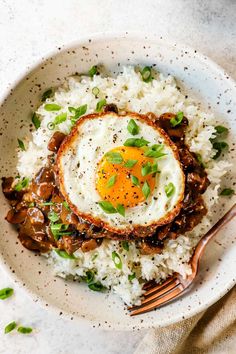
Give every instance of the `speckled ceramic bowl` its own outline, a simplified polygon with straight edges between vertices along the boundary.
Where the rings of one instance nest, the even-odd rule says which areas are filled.
[[[32,111],[36,109],[41,95],[48,87],[56,86],[62,83],[64,78],[76,72],[87,72],[92,65],[102,63],[112,71],[118,71],[121,64],[155,64],[160,71],[174,75],[178,81],[180,86],[184,88],[199,100],[203,106],[212,108],[216,115],[226,120],[232,131],[232,138],[236,133],[236,88],[234,82],[217,66],[208,59],[195,51],[176,44],[170,44],[160,38],[150,38],[127,34],[123,36],[106,36],[102,35],[78,42],[66,48],[59,48],[52,56],[45,60],[19,80],[12,90],[6,93],[6,98],[0,109],[0,132],[1,146],[0,163],[2,176],[12,175],[15,168],[17,137],[22,137],[31,130],[30,117]],[[189,292],[178,300],[156,311],[139,316],[131,318],[121,300],[113,295],[106,295],[89,291],[85,286],[55,278],[51,269],[47,264],[46,259],[24,249],[17,240],[17,232],[3,219],[8,209],[7,202],[0,192],[1,224],[0,251],[2,267],[11,274],[15,281],[25,288],[34,301],[54,309],[61,316],[67,316],[75,320],[86,321],[95,327],[118,329],[135,329],[165,326],[191,316],[203,310],[223,296],[235,284],[236,255],[235,224],[222,231],[215,240],[211,242],[202,260],[200,273],[194,285]],[[233,202],[232,198],[224,198],[214,213],[216,219],[226,211]],[[232,147],[228,156],[231,160],[235,159],[235,154]],[[226,179],[232,180],[233,176],[232,170]],[[232,181],[224,183],[232,185]],[[235,172],[236,160],[233,165]]]

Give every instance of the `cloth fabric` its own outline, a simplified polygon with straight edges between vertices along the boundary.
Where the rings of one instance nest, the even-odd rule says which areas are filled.
[[[152,330],[149,331],[142,340],[135,352],[135,354],[236,354],[236,287],[235,287],[220,300],[205,311],[188,319],[173,325],[163,328]]]

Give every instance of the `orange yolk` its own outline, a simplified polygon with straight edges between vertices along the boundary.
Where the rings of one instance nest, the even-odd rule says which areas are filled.
[[[151,194],[155,186],[156,177],[152,173],[146,176],[142,176],[141,169],[147,162],[154,163],[154,159],[144,156],[144,152],[141,148],[133,147],[129,147],[121,146],[123,147],[118,147],[109,151],[109,153],[119,153],[123,159],[122,163],[116,164],[109,162],[106,153],[101,159],[97,166],[96,187],[98,192],[102,199],[110,202],[115,208],[118,204],[122,204],[125,208],[137,206],[141,202],[145,201],[145,197],[142,191],[142,187],[146,180],[149,185]],[[137,162],[132,168],[128,168],[123,165],[129,160],[137,160]],[[137,177],[139,181],[139,185],[137,186],[132,183],[131,176]],[[115,175],[115,181],[114,185],[109,187],[108,182],[113,176],[113,183]]]

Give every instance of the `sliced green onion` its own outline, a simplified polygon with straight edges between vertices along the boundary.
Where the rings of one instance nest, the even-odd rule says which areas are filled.
[[[34,124],[34,125],[36,129],[36,130],[40,127],[41,123],[41,122],[38,117],[36,113],[34,112],[31,119],[33,124]]]
[[[105,154],[106,158],[109,163],[116,164],[121,164],[123,162],[123,158],[121,154],[117,152],[109,152]]]
[[[102,108],[106,105],[107,101],[106,103],[106,99],[101,99],[103,100],[98,101],[96,107],[96,112],[101,112]]]
[[[67,113],[61,113],[60,115],[56,116],[53,123],[56,125],[60,124],[65,121],[66,121],[67,117]]]
[[[109,214],[116,213],[117,211],[109,201],[99,201],[98,204],[103,211]]]
[[[66,234],[70,234],[72,233],[70,232],[67,233],[66,230],[68,229],[69,225],[61,224],[63,223],[55,224],[51,222],[50,225],[50,229],[56,241],[58,241],[60,237]]]
[[[64,250],[54,249],[54,250],[61,258],[68,259],[76,259],[76,258],[73,254],[69,254]]]
[[[225,134],[223,133],[228,134],[229,130],[228,128],[220,125],[216,126],[215,125],[215,129],[218,135]]]
[[[134,186],[139,186],[140,184],[139,180],[136,176],[132,175],[131,176],[131,181]]]
[[[10,323],[5,327],[4,332],[6,334],[14,330],[17,326],[16,322],[14,321]]]
[[[34,207],[36,205],[34,204],[36,203],[32,202],[27,206],[30,208]]]
[[[99,282],[95,283],[92,283],[88,284],[89,289],[94,291],[98,291],[99,292],[104,290],[106,288]]]
[[[132,168],[138,161],[138,160],[129,159],[129,161],[128,159],[124,165],[124,167],[128,168]]]
[[[184,117],[184,116],[183,112],[178,112],[175,117],[170,119],[170,123],[172,127],[176,127],[176,126],[180,125]]]
[[[114,175],[110,177],[106,185],[108,187],[106,188],[111,188],[113,185],[114,187],[114,185],[116,181],[117,175]]]
[[[24,334],[28,334],[32,332],[34,330],[30,327],[25,327],[22,326],[18,327],[17,331],[20,333]]]
[[[234,190],[230,188],[226,188],[224,189],[220,192],[221,197],[222,196],[230,196],[234,194],[235,194]]]
[[[93,255],[91,260],[93,261],[98,257],[98,253],[97,253]]]
[[[70,210],[69,204],[65,201],[63,201],[62,204],[69,212]]]
[[[47,127],[50,131],[51,130],[55,129],[55,124],[53,122],[49,122],[47,125]]]
[[[199,163],[201,167],[205,168],[206,166],[203,161],[202,157],[199,153],[195,153],[197,160]]]
[[[99,95],[100,91],[98,87],[93,87],[92,92],[95,97],[97,97]]]
[[[20,191],[28,186],[29,182],[29,178],[25,178],[27,177],[24,178],[15,185],[14,189],[19,192]]]
[[[153,79],[151,71],[151,67],[147,66],[143,68],[141,72],[140,71],[143,81],[147,83],[152,81]]]
[[[116,268],[118,269],[122,269],[122,263],[121,258],[117,252],[115,251],[113,251],[112,254],[112,259],[114,263]]]
[[[50,98],[52,96],[53,92],[53,91],[51,88],[47,90],[43,93],[41,100],[43,102],[45,102],[47,98]]]
[[[75,123],[80,117],[86,113],[87,109],[87,104],[86,104],[84,105],[83,105],[77,108],[71,107],[68,108],[68,110],[72,113],[74,113],[74,116],[70,118],[72,119],[71,120],[72,124],[76,124]]]
[[[158,158],[162,157],[166,155],[167,154],[162,152],[164,148],[164,145],[160,144],[155,144],[150,147],[150,148],[145,151],[144,155],[148,157],[157,158]]]
[[[48,213],[48,218],[50,221],[55,222],[59,220],[60,218],[58,214],[56,212],[52,211]]]
[[[45,206],[51,206],[57,204],[53,202],[42,202],[44,203],[40,203],[40,205]]]
[[[149,141],[146,140],[142,138],[129,138],[125,141],[124,146],[138,147],[142,147],[145,146],[149,144]]]
[[[92,66],[88,72],[90,77],[92,78],[93,76],[97,74],[97,66]]]
[[[118,204],[116,210],[117,208],[117,212],[124,217],[125,217],[125,208],[122,204]]]
[[[134,119],[131,119],[128,124],[127,129],[128,130],[130,134],[135,135],[137,135],[139,132],[139,127],[136,123]]]
[[[158,171],[158,167],[157,163],[154,163],[153,165],[149,162],[148,162],[142,166],[141,171],[142,176],[147,176],[145,175],[153,174],[161,171]]]
[[[129,243],[127,241],[123,241],[122,244],[122,248],[123,246],[124,250],[129,251]]]
[[[151,190],[150,191],[150,187],[147,181],[144,182],[146,183],[144,183],[142,188],[142,192],[145,197],[145,199],[147,199],[149,195]]]
[[[19,148],[24,151],[26,150],[25,147],[24,142],[22,140],[18,139],[17,138],[18,142]]]
[[[131,281],[135,278],[136,278],[136,274],[134,272],[133,274],[129,274],[128,276],[128,280]]]
[[[142,176],[145,176],[151,173],[152,169],[151,164],[152,163],[148,162],[142,166],[141,171]]]
[[[0,300],[4,300],[12,296],[14,292],[15,291],[11,288],[4,288],[0,290]]]
[[[95,276],[93,271],[89,270],[86,272],[86,277],[83,277],[83,278],[88,284],[92,283],[92,280],[93,282]]]
[[[168,198],[172,196],[175,191],[175,187],[173,183],[171,182],[167,185],[166,185],[164,189],[165,189],[166,196],[168,197]]]
[[[47,111],[59,111],[61,108],[62,107],[57,104],[52,103],[50,104],[46,104],[44,105],[44,109]]]
[[[213,148],[218,151],[216,153],[213,157],[213,159],[217,159],[221,154],[223,150],[228,148],[229,146],[226,142],[222,141],[223,142],[213,142]]]
[[[158,170],[158,164],[156,163],[155,162],[152,166],[152,171],[151,172],[152,174],[159,173],[161,172]]]

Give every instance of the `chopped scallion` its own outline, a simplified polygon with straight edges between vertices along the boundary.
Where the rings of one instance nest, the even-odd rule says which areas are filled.
[[[129,245],[128,241],[123,241],[122,244],[122,248],[123,246],[124,250],[129,251]]]
[[[121,270],[122,268],[122,261],[120,255],[115,251],[113,251],[112,254],[112,259],[116,268]]]
[[[34,124],[34,125],[36,129],[36,130],[40,127],[41,123],[41,122],[38,117],[36,113],[34,112],[31,119],[33,124]]]
[[[221,197],[222,196],[230,196],[234,194],[235,194],[234,190],[230,188],[226,188],[224,189],[220,192]]]
[[[121,164],[123,162],[123,158],[121,154],[117,152],[107,152],[106,155],[105,155],[108,162],[114,164]]]
[[[43,102],[45,102],[47,98],[50,98],[52,96],[53,92],[53,91],[51,88],[47,90],[43,93],[41,100]]]
[[[107,101],[106,103],[106,99],[101,99],[103,100],[98,101],[96,107],[96,112],[101,112],[102,108],[106,105]]]
[[[58,255],[59,256],[62,258],[67,259],[76,259],[76,258],[73,254],[69,254],[64,250],[54,249],[54,250]]]
[[[139,161],[137,160],[130,159],[125,162],[124,167],[129,168],[131,168]]]
[[[150,187],[147,181],[145,181],[142,188],[142,192],[145,197],[145,199],[147,199],[149,195],[151,190],[150,191]]]
[[[21,150],[23,151],[27,150],[25,148],[24,142],[22,140],[18,139],[17,138],[18,142],[18,145]]]
[[[5,327],[4,332],[5,334],[9,333],[14,330],[17,326],[16,322],[14,321],[10,323]]]
[[[93,76],[97,74],[97,66],[92,66],[89,71],[90,72],[88,72],[90,77],[92,78]]]
[[[130,119],[129,124],[128,122],[127,130],[128,130],[130,134],[135,135],[137,135],[139,132],[139,127],[135,121],[134,119]]]
[[[128,280],[131,281],[135,278],[136,278],[136,274],[134,272],[133,274],[129,274],[128,276]]]
[[[24,178],[15,185],[14,189],[19,192],[20,191],[28,186],[29,182],[29,178],[25,178],[27,177]]]
[[[60,115],[56,116],[53,122],[55,125],[61,124],[62,122],[66,121],[67,117],[67,113],[61,113]]]
[[[220,125],[216,126],[215,125],[215,129],[218,135],[224,134],[228,134],[229,130],[228,128]]]
[[[113,187],[116,181],[117,175],[114,175],[110,177],[106,185],[108,187],[106,188],[110,188]]]
[[[32,332],[34,330],[30,327],[25,327],[22,326],[18,327],[17,331],[20,333],[24,334],[28,334]]]
[[[49,122],[47,125],[47,127],[50,131],[51,130],[55,129],[55,124],[53,122]]]
[[[184,116],[183,112],[178,112],[175,117],[170,119],[170,123],[172,127],[176,127],[176,126],[180,125],[184,117]]]
[[[95,283],[92,283],[88,284],[89,289],[94,291],[98,291],[99,292],[104,290],[106,288],[99,282]]]
[[[146,140],[142,138],[129,138],[125,141],[124,146],[138,147],[142,147],[145,146],[149,144],[149,141]]]
[[[61,108],[62,107],[57,104],[51,103],[52,104],[48,103],[50,104],[45,104],[44,107],[45,110],[48,111],[59,111]]]
[[[59,220],[60,219],[59,215],[55,212],[54,211],[50,211],[48,214],[48,218],[51,222],[55,222]]]
[[[166,195],[168,198],[172,196],[175,190],[175,187],[173,183],[171,181],[169,184],[165,186],[165,191]]]
[[[14,292],[15,291],[11,288],[7,288],[9,287],[5,288],[4,288],[0,290],[0,300],[4,300],[12,296]]]
[[[99,95],[100,91],[98,87],[93,87],[92,92],[95,97],[97,97]]]
[[[117,212],[124,217],[125,217],[125,208],[122,204],[118,204],[116,210],[117,208]]]
[[[109,214],[116,213],[117,211],[109,201],[99,201],[98,204],[103,211]]]
[[[139,180],[136,176],[132,175],[131,176],[131,181],[134,186],[139,186],[140,184]]]
[[[141,73],[141,74],[143,81],[147,83],[152,81],[153,79],[151,69],[151,67],[147,66],[143,68],[140,73]]]

